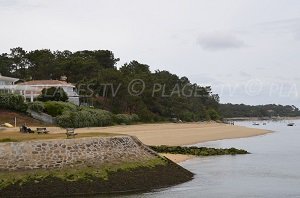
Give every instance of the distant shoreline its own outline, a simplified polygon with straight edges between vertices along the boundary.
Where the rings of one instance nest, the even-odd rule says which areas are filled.
[[[266,121],[270,120],[268,121],[276,120],[274,121],[289,120],[296,120],[300,119],[300,116],[295,116],[297,117],[277,117],[279,118],[275,117],[273,118],[265,117],[259,118],[261,117],[238,117],[228,118],[224,118],[224,120],[239,121]]]

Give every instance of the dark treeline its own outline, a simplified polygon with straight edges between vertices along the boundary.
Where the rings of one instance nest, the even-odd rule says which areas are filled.
[[[83,104],[91,105],[97,108],[108,110],[114,113],[120,113],[137,114],[142,121],[161,121],[173,118],[180,119],[184,121],[213,120],[219,119],[219,98],[217,94],[212,94],[210,86],[204,87],[190,82],[187,77],[180,77],[167,71],[159,71],[151,72],[148,65],[142,64],[136,61],[132,61],[123,65],[118,69],[115,64],[120,60],[114,56],[113,52],[107,50],[83,51],[72,52],[70,51],[53,51],[46,49],[30,51],[26,51],[21,48],[14,48],[8,53],[4,53],[0,55],[0,72],[2,75],[14,77],[22,79],[23,81],[34,80],[60,79],[61,76],[67,76],[67,81],[76,85],[79,91]],[[141,80],[146,84],[136,83],[130,93],[128,89],[135,78]],[[140,90],[144,90],[139,94],[134,94]]]
[[[284,116],[289,117],[300,116],[300,112],[298,108],[292,105],[285,105],[287,106],[273,104],[261,105],[254,106],[242,104],[233,104],[229,103],[227,104],[220,104],[220,111],[225,118],[242,117],[265,117]]]

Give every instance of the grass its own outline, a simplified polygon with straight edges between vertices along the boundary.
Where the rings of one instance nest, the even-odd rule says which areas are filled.
[[[4,139],[0,139],[0,143],[3,142],[17,142],[17,140],[9,138],[2,138]]]
[[[165,165],[168,163],[161,158],[157,157],[153,159],[142,160],[137,162],[130,162],[118,164],[113,165],[113,164],[102,165],[101,167],[77,167],[60,169],[46,170],[41,170],[43,169],[37,170],[26,171],[8,172],[0,172],[0,190],[5,188],[11,185],[19,185],[21,186],[25,184],[33,182],[36,183],[47,180],[56,179],[69,182],[82,181],[89,181],[91,182],[99,179],[104,180],[109,180],[109,175],[115,172],[122,171],[130,171],[139,168],[153,168],[159,165]]]
[[[47,134],[27,133],[23,133],[16,131],[0,131],[0,143],[7,142],[18,142],[36,140],[41,140],[60,139],[66,139],[66,134],[64,133],[51,133],[51,132]],[[78,136],[77,134],[76,138],[93,137],[109,137],[118,135],[119,134],[105,133],[95,132],[91,132],[89,133],[78,133]]]

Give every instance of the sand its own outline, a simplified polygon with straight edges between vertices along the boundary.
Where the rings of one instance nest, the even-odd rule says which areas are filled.
[[[168,145],[172,146],[179,145],[179,146],[188,145],[204,142],[225,139],[239,138],[255,136],[259,135],[263,135],[269,133],[270,131],[258,129],[214,123],[167,123],[165,124],[147,124],[137,125],[119,126],[100,128],[81,129],[77,130],[78,133],[83,132],[94,131],[112,133],[118,133],[132,135],[138,137],[144,144],[149,145]],[[161,154],[164,156],[177,163],[183,162],[183,161],[194,158],[195,156],[188,155],[166,154]]]
[[[126,125],[106,127],[97,127],[76,129],[77,133],[93,132],[110,133],[133,135],[140,139],[144,144],[149,145],[165,145],[176,146],[189,145],[204,142],[225,139],[239,138],[255,136],[265,134],[270,132],[266,130],[258,129],[215,123],[184,123],[180,124],[174,123],[165,123],[163,124],[150,124],[130,125]],[[60,129],[56,127],[51,129],[51,127],[48,129],[52,132],[65,133],[65,130]]]
[[[124,125],[105,127],[96,127],[75,129],[76,133],[87,133],[94,132],[120,134],[125,134],[135,136],[141,140],[144,144],[149,145],[164,145],[177,146],[190,145],[203,142],[226,139],[249,137],[254,136],[266,134],[270,132],[266,130],[250,128],[240,126],[236,126],[217,123],[165,123],[161,124],[151,124],[129,125]],[[186,159],[188,159],[191,157],[183,156],[174,156],[168,154],[168,156],[176,162],[180,162]],[[52,133],[65,133],[65,130],[58,127],[46,127]]]
[[[176,163],[180,163],[182,162],[196,157],[197,156],[189,155],[177,154],[161,153],[160,155],[164,156],[165,157],[166,157],[172,161]]]

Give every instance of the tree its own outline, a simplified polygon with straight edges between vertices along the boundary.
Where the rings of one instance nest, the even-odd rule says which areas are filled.
[[[213,110],[219,115],[219,96],[212,93],[211,87],[193,83],[186,77],[180,77],[168,71],[159,71],[151,72],[149,65],[141,63],[135,60],[123,65],[118,69],[115,64],[120,60],[114,56],[113,52],[106,50],[87,50],[72,52],[67,50],[61,51],[52,51],[48,49],[34,50],[28,52],[19,47],[12,49],[10,53],[0,55],[0,72],[5,75],[20,78],[24,80],[31,79],[47,79],[58,80],[62,76],[67,76],[67,81],[75,84],[80,93],[82,102],[92,106],[110,111],[119,114],[138,114],[142,121],[152,121],[165,120],[176,117],[186,121],[193,121],[204,120],[210,116],[216,117],[214,112],[209,115],[208,110]],[[39,100],[48,101],[46,100],[66,101],[67,97],[62,89],[51,88],[43,90],[43,94],[38,97]],[[134,89],[142,92],[138,94],[130,93],[129,85],[134,85]],[[255,112],[264,115],[266,111],[263,109]]]

